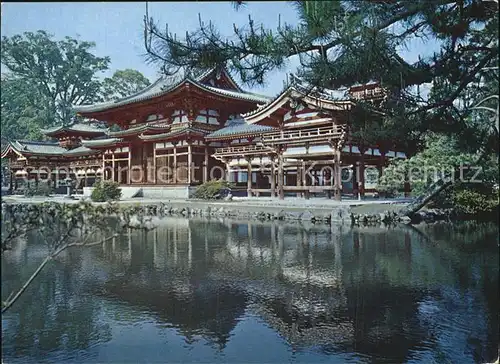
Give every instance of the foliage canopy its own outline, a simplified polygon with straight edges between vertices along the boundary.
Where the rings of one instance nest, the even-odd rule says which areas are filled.
[[[9,139],[42,139],[40,128],[69,123],[74,119],[73,105],[85,104],[125,97],[149,85],[149,80],[137,71],[129,69],[116,71],[111,77],[102,80],[98,77],[110,67],[110,57],[97,57],[93,52],[96,43],[66,37],[61,40],[55,40],[53,36],[44,31],[40,30],[10,37],[3,36],[1,42],[1,63],[8,71],[1,77],[1,115],[2,137]]]
[[[490,95],[498,89],[498,2],[484,0],[347,1],[289,1],[295,8],[299,20],[297,24],[278,23],[274,29],[255,23],[250,16],[247,26],[234,25],[234,34],[230,37],[223,36],[213,23],[200,20],[199,27],[180,38],[157,25],[147,12],[144,20],[145,30],[145,45],[149,61],[157,65],[167,74],[173,74],[180,69],[193,70],[225,65],[247,85],[263,85],[269,72],[284,69],[292,58],[299,59],[298,76],[313,87],[334,89],[372,80],[380,81],[390,96],[378,107],[384,111],[384,117],[367,122],[364,118],[353,118],[353,129],[361,140],[370,143],[374,138],[398,141],[413,154],[424,145],[423,138],[427,130],[451,134],[458,133],[465,138],[476,125],[471,126],[470,118],[479,111],[472,108],[485,94]],[[398,52],[416,38],[429,42],[433,41],[439,44],[440,50],[409,65]],[[481,115],[480,123],[491,124],[489,119]],[[245,3],[237,0],[234,5],[238,8]],[[431,88],[427,95],[422,92],[424,88]]]

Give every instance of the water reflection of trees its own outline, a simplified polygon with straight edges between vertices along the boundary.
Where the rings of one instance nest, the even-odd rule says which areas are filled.
[[[418,354],[422,348],[431,347],[443,353],[440,360],[455,360],[446,347],[440,347],[443,337],[453,342],[437,323],[446,318],[447,310],[441,306],[443,301],[464,308],[451,298],[450,291],[473,292],[475,308],[488,319],[474,322],[476,335],[470,339],[469,346],[474,358],[492,359],[496,350],[498,297],[485,291],[498,292],[498,265],[478,254],[468,257],[469,251],[453,239],[460,239],[460,235],[445,235],[441,230],[418,232],[402,228],[333,228],[315,225],[305,227],[273,222],[253,224],[221,220],[199,220],[169,219],[165,226],[150,232],[130,232],[92,252],[93,265],[104,274],[94,281],[95,293],[106,300],[113,300],[152,314],[158,323],[175,327],[191,342],[202,336],[221,350],[226,345],[233,329],[248,310],[260,316],[297,350],[312,348],[326,352],[358,353],[376,360],[403,362]],[[66,287],[70,301],[75,287]],[[471,313],[463,310],[465,323]],[[456,347],[465,345],[457,340]],[[89,323],[94,318],[85,316]],[[456,300],[465,298],[457,294]]]
[[[83,278],[90,274],[88,267],[85,261],[88,255],[73,251],[67,251],[56,260],[37,277],[37,282],[30,287],[12,309],[2,317],[2,324],[7,333],[3,334],[2,343],[4,354],[7,350],[12,357],[31,357],[38,361],[46,358],[47,354],[56,350],[65,352],[69,357],[81,350],[86,350],[96,343],[108,341],[111,337],[111,331],[108,325],[99,321],[99,317],[101,310],[99,304],[88,292]],[[39,263],[36,259],[23,259],[30,256],[29,251],[37,251],[41,248],[35,244],[29,244],[26,248],[29,254],[14,259],[8,256],[2,257],[2,288],[9,292],[12,285],[17,286],[22,283],[25,275],[34,270]]]

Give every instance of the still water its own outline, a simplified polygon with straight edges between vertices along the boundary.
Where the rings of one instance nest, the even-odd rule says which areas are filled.
[[[191,220],[170,218],[154,231],[129,231],[102,246],[67,251],[47,267],[23,296],[2,318],[2,350],[4,363],[57,362],[113,363],[194,362],[295,362],[364,363],[375,362],[398,363],[473,363],[496,360],[499,339],[498,326],[499,297],[498,226],[468,223],[396,228],[359,228],[271,223],[250,223],[227,220]],[[2,299],[29,277],[44,257],[44,245],[30,240],[2,256]]]

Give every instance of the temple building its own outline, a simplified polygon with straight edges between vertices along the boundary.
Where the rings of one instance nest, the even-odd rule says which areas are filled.
[[[11,175],[11,189],[17,189],[21,181],[37,183],[43,179],[56,189],[68,176],[77,180],[77,187],[88,193],[96,179],[112,180],[120,183],[123,189],[140,189],[144,197],[186,198],[191,196],[197,185],[212,179],[224,178],[236,184],[235,192],[253,196],[276,196],[282,199],[287,195],[308,197],[319,194],[340,200],[342,195],[362,196],[366,193],[376,192],[376,184],[364,177],[374,175],[364,171],[369,166],[379,174],[390,158],[406,158],[405,154],[393,144],[382,142],[376,145],[361,145],[349,133],[353,107],[359,99],[376,100],[386,96],[383,88],[377,83],[353,87],[344,91],[316,91],[295,80],[274,99],[242,90],[225,68],[216,68],[196,77],[186,76],[176,81],[163,77],[140,92],[118,100],[91,105],[81,105],[73,107],[78,116],[108,126],[105,128],[83,124],[56,127],[42,132],[58,142],[11,141],[2,153],[2,158],[8,158]]]

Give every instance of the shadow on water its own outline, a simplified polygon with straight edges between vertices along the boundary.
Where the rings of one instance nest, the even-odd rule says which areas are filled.
[[[281,362],[289,360],[307,362],[484,362],[496,359],[498,348],[498,226],[465,223],[386,228],[286,224],[282,222],[254,223],[226,220],[193,220],[168,218],[154,231],[129,231],[100,247],[67,251],[40,275],[35,283],[2,319],[2,347],[4,362],[77,361],[118,362],[200,362]],[[27,278],[44,256],[43,246],[29,240],[2,257],[2,299]]]

